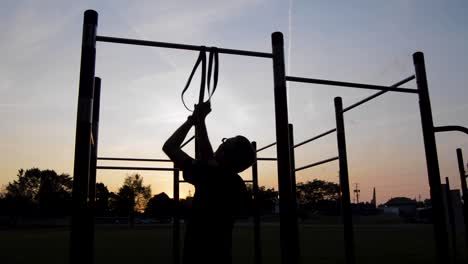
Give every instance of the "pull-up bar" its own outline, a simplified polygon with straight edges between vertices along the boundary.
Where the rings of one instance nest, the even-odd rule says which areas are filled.
[[[336,131],[336,128],[332,128],[334,129],[331,129],[323,133],[309,139],[295,145],[292,147],[294,148],[298,147],[315,140],[325,136],[332,133]]]
[[[101,160],[116,161],[129,161],[148,162],[172,162],[171,160],[167,159],[156,159],[138,158],[125,158],[107,157],[98,157],[97,160]]]
[[[353,104],[343,109],[343,112],[346,112],[358,106],[375,98],[389,91],[390,90],[383,90],[376,93],[375,94],[365,98],[360,101]],[[405,79],[390,86],[390,87],[395,88],[408,82],[414,79],[415,79],[415,75],[413,75]]]
[[[457,131],[462,132],[466,134],[468,134],[468,128],[461,126],[437,126],[439,127],[434,127],[434,132],[444,132]]]
[[[272,146],[276,145],[276,142],[272,143],[257,150],[256,152],[259,152],[268,148],[272,147]]]
[[[213,49],[212,47],[199,46],[193,45],[172,43],[152,41],[145,40],[131,39],[113,37],[101,36],[96,36],[96,41],[112,43],[125,44],[132,45],[145,46],[166,48],[187,50],[200,51],[209,51]],[[216,48],[216,51],[219,53],[235,55],[256,57],[271,58],[273,57],[271,53],[258,52],[252,51],[241,50],[220,48]]]
[[[277,158],[256,158],[257,161],[277,161]]]
[[[167,168],[149,167],[129,167],[111,166],[97,166],[96,169],[111,170],[129,170],[148,171],[179,171],[179,169],[175,168]]]
[[[366,84],[347,82],[336,81],[320,79],[305,78],[301,77],[286,76],[287,81],[307,83],[311,83],[324,85],[337,86],[355,88],[369,89],[374,90],[391,91],[395,92],[414,93],[418,94],[418,90],[414,89],[406,88],[399,88],[383,86]]]
[[[343,112],[346,112],[375,98],[389,91],[392,91],[387,89],[388,90],[383,90],[378,92],[355,103],[343,109]],[[294,144],[294,148],[298,147],[315,140],[332,133],[336,131],[336,127],[323,133],[313,137],[295,145]],[[415,79],[415,75],[413,75],[396,83],[390,86],[392,89],[404,84],[414,79]],[[444,131],[456,130],[468,133],[468,129],[461,127],[455,126],[459,129],[455,129],[443,130]],[[276,143],[276,142],[268,145],[257,150],[257,152],[264,150],[277,144]],[[411,89],[409,90],[418,92],[417,91]],[[293,78],[297,78],[295,77],[290,77]],[[312,79],[310,80],[314,80],[316,79]],[[407,88],[403,88],[401,89],[405,89]],[[441,127],[439,128],[443,128],[445,127]],[[462,130],[465,129],[467,130]]]
[[[327,159],[314,163],[298,168],[295,170],[296,172],[301,170],[309,168],[323,164],[336,160],[340,159],[339,158],[337,155],[336,157],[334,157]]]

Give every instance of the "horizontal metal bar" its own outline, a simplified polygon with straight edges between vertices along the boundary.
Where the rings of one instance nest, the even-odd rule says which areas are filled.
[[[309,139],[295,145],[292,147],[294,148],[298,147],[315,140],[332,133],[336,131],[336,128],[332,128],[334,129],[331,129],[321,134]]]
[[[119,161],[132,161],[149,162],[172,162],[171,160],[167,159],[155,159],[137,158],[125,158],[107,157],[98,157],[97,160],[102,160]]]
[[[343,112],[346,112],[356,107],[373,99],[387,92],[388,92],[388,90],[384,90],[376,93],[375,94],[365,98],[360,101],[353,104],[343,109]],[[397,87],[406,83],[414,79],[415,79],[415,75],[413,75],[403,80],[392,85],[390,86],[393,87]]]
[[[381,91],[358,102],[342,110],[344,112],[348,111],[360,105],[389,91],[390,90],[384,90],[386,91]],[[336,127],[332,129],[327,131],[321,134],[309,139],[294,145],[294,148],[298,147],[315,140],[327,135],[336,131]],[[413,75],[403,80],[392,85],[391,87],[397,87],[410,81],[414,79],[415,79],[415,75]],[[272,146],[276,144],[277,143],[273,143],[271,144],[266,146],[258,150],[257,151],[257,152]]]
[[[277,161],[277,158],[257,158],[257,160],[264,161]]]
[[[366,84],[346,82],[328,80],[320,79],[304,78],[300,77],[286,76],[287,81],[307,83],[311,83],[325,85],[338,86],[354,88],[358,88],[376,90],[380,90],[397,92],[412,93],[418,93],[418,90],[414,89],[406,88],[398,88],[383,86]]]
[[[276,143],[275,141],[274,143],[272,143],[266,146],[256,150],[258,151],[256,152],[259,152],[266,149],[271,147],[277,144]]]
[[[326,163],[333,161],[338,159],[339,157],[338,156],[336,157],[331,158],[321,161],[311,164],[301,167],[296,169],[295,171],[298,171],[309,168],[320,165]]]
[[[437,127],[434,127],[434,132],[442,132],[457,131],[462,132],[466,134],[468,134],[468,128],[461,126],[441,126]]]
[[[97,166],[96,169],[111,170],[137,170],[142,171],[146,170],[151,171],[176,171],[180,169],[175,168],[166,168],[148,167],[129,167],[111,166]]]
[[[253,180],[243,180],[243,181],[248,183],[253,182]],[[187,181],[181,180],[180,179],[179,183],[187,183]]]
[[[192,141],[195,137],[196,136],[193,136],[184,143],[179,147],[182,148]]]
[[[193,45],[182,44],[161,42],[153,41],[132,39],[120,38],[104,36],[97,36],[95,41],[114,43],[134,45],[167,48],[199,51],[204,50],[209,51],[213,48],[208,47]],[[215,48],[219,53],[235,55],[248,56],[255,57],[272,58],[272,54],[270,53],[259,52],[242,50],[229,49],[221,48]]]

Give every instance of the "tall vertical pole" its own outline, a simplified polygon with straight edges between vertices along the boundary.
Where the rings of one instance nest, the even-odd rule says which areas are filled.
[[[436,144],[433,120],[427,81],[424,57],[423,52],[415,52],[413,56],[417,86],[419,93],[419,102],[426,159],[427,170],[428,174],[431,198],[432,210],[436,251],[437,263],[441,264],[450,262],[448,246],[448,234],[446,228],[445,213],[442,195],[440,174]]]
[[[87,244],[90,254],[89,258],[88,263],[94,263],[94,256],[95,234],[95,210],[96,188],[96,181],[98,149],[99,126],[100,104],[101,80],[99,77],[95,77],[94,86],[93,112],[92,123],[92,148],[91,153],[90,176],[88,190],[89,190],[88,209],[88,227],[89,233],[87,238],[88,240]]]
[[[445,193],[446,191],[447,210],[449,223],[449,228],[451,235],[452,254],[453,258],[453,263],[456,263],[455,259],[456,259],[456,230],[455,215],[454,211],[452,198],[449,181],[448,177],[446,177],[446,188]]]
[[[355,264],[355,254],[354,235],[352,219],[352,215],[349,180],[348,169],[347,156],[343,110],[342,97],[335,97],[334,102],[335,106],[335,110],[337,134],[337,141],[339,157],[339,176],[340,182],[341,202],[342,216],[344,228],[345,255],[347,264]]]
[[[260,203],[258,195],[259,190],[258,179],[258,164],[257,159],[252,166],[252,172],[253,190],[252,188],[253,194],[253,210],[254,232],[254,264],[261,264],[262,262],[261,246],[260,237]],[[257,154],[257,146],[256,142],[252,142],[252,147]],[[257,158],[257,156],[254,157]]]
[[[87,203],[88,189],[91,155],[91,134],[93,103],[93,92],[95,68],[96,46],[96,34],[98,18],[98,13],[92,10],[87,10],[84,14],[81,61],[80,72],[79,91],[75,143],[75,155],[73,177],[72,204],[72,209],[70,233],[70,263],[75,264],[88,263],[92,256],[87,245],[89,232],[87,232]]]
[[[90,174],[89,185],[88,190],[89,188],[89,207],[94,210],[96,195],[96,172],[98,152],[98,142],[100,107],[101,82],[101,80],[99,77],[95,77],[94,86],[93,113],[92,124],[92,141],[93,145],[92,146],[91,157]]]
[[[276,126],[277,157],[278,175],[279,202],[280,212],[280,232],[281,254],[281,263],[286,264],[295,264],[299,263],[298,227],[293,198],[290,173],[291,173],[290,153],[289,149],[288,120],[287,96],[284,57],[284,44],[282,32],[274,32],[272,36],[273,71],[274,79],[275,120]]]
[[[291,172],[291,184],[293,199],[295,211],[293,212],[296,213],[296,219],[297,217],[297,204],[296,187],[296,183],[295,164],[294,141],[294,129],[292,124],[288,124],[289,134],[290,152]]]
[[[179,264],[180,262],[180,218],[179,195],[179,171],[177,168],[175,171],[174,169],[173,182],[173,199],[174,203],[173,220],[173,263],[175,264]],[[175,164],[174,167],[175,169]]]
[[[458,165],[460,177],[462,193],[463,203],[463,214],[464,218],[465,234],[465,242],[467,253],[468,255],[468,191],[466,179],[466,173],[464,167],[464,163],[462,151],[459,147],[456,149]]]

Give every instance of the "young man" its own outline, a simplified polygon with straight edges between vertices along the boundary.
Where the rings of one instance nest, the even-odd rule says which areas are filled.
[[[195,190],[192,213],[188,222],[185,237],[183,264],[194,263],[215,263],[220,264],[231,263],[231,246],[233,223],[240,212],[245,211],[250,199],[243,181],[238,173],[250,167],[255,161],[255,153],[248,139],[242,136],[225,139],[214,154],[208,138],[205,122],[205,118],[211,111],[209,102],[196,106],[192,116],[185,121],[164,144],[163,150],[175,164],[177,168],[182,169],[184,179],[195,186]],[[195,129],[198,139],[199,158],[195,160],[183,151],[180,147],[192,125]]]

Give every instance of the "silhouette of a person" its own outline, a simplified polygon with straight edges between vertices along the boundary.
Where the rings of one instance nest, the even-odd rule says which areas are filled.
[[[183,263],[187,264],[192,263],[215,263],[220,264],[231,263],[231,246],[233,225],[237,216],[246,208],[250,198],[247,192],[245,184],[238,173],[250,167],[255,162],[255,153],[248,139],[242,136],[238,136],[222,140],[222,143],[217,150],[213,152],[208,136],[205,123],[205,118],[211,111],[209,102],[197,105],[192,115],[185,121],[164,144],[163,150],[175,164],[177,168],[183,169],[183,179],[195,186],[195,192],[192,207],[192,212],[187,224],[185,237]],[[180,147],[192,126],[195,126],[196,132],[198,138],[199,158],[195,160],[183,151]]]

